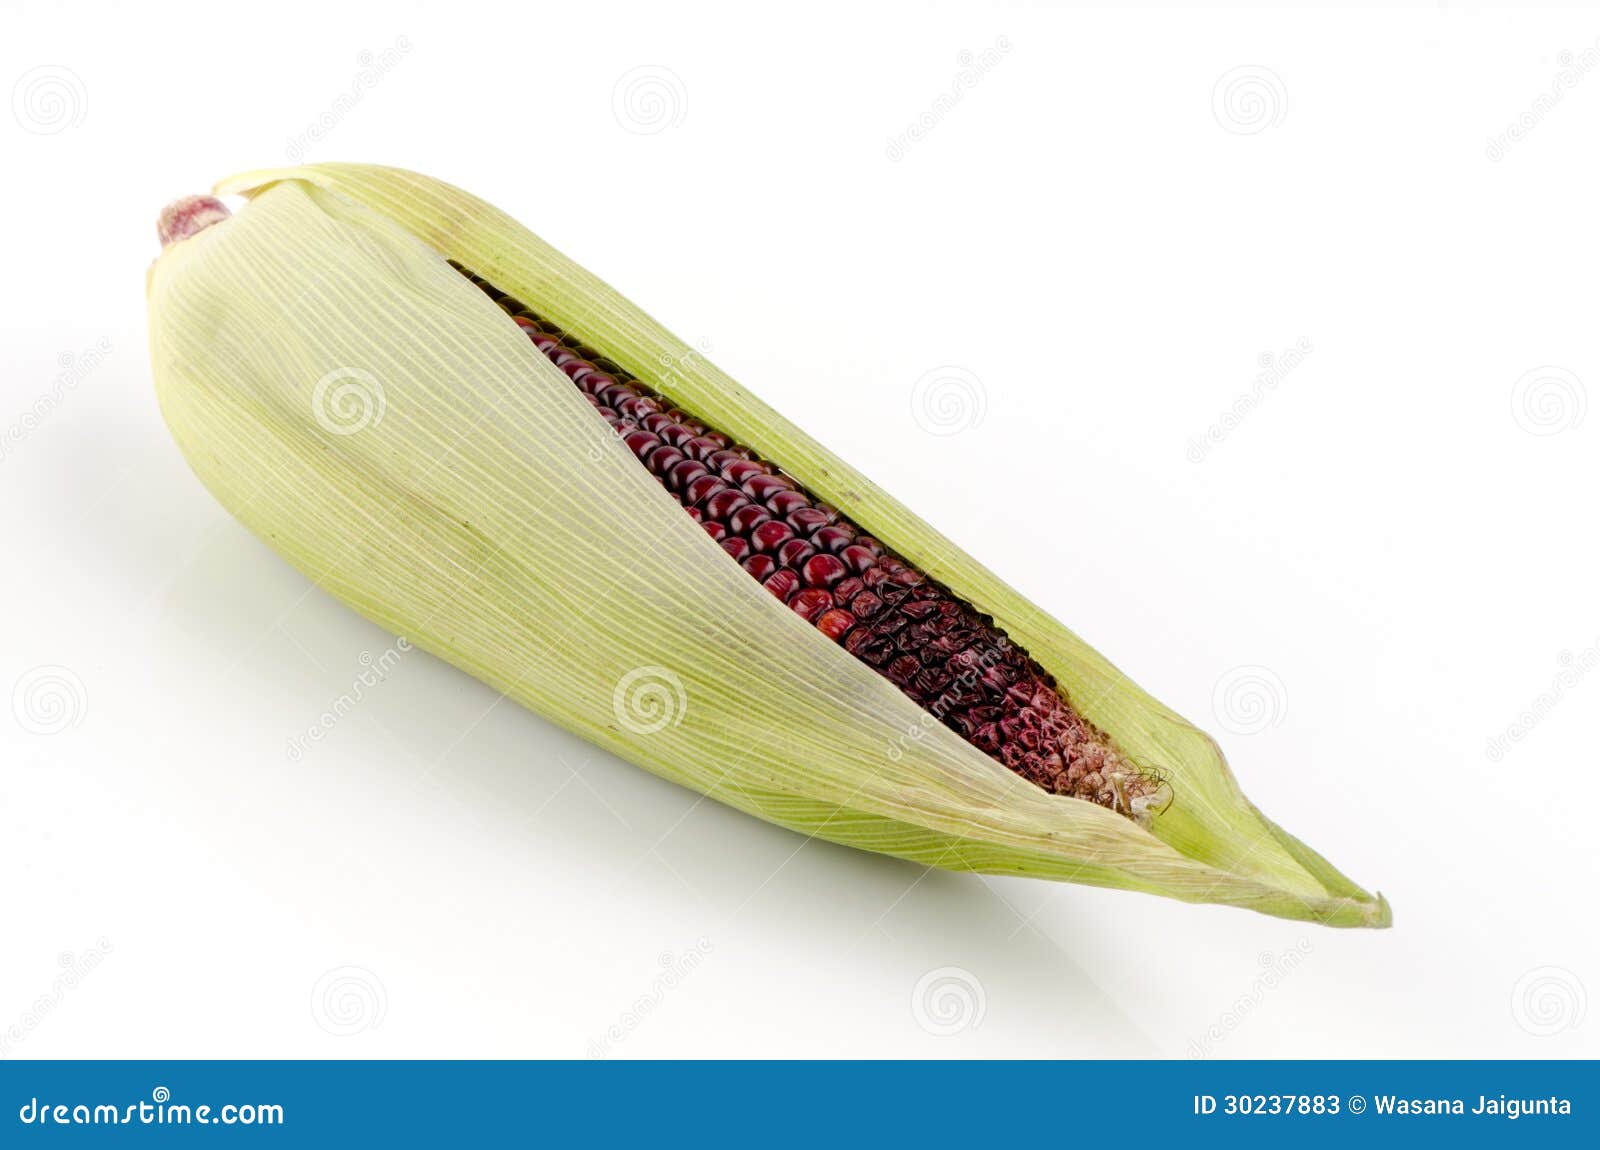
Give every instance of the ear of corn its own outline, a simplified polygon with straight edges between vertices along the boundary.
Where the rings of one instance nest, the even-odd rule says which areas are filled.
[[[1093,801],[1145,822],[1168,794],[1156,774],[1138,769],[1079,715],[1043,669],[986,618],[878,542],[773,465],[681,410],[616,364],[475,275],[465,273],[514,319],[544,356],[576,385],[636,457],[743,569],[795,612],[896,685],[923,710],[1010,769],[1049,791]]]
[[[450,186],[409,172],[356,165],[318,165],[236,177],[216,189],[251,197],[245,211],[169,248],[150,271],[151,347],[162,411],[193,468],[227,508],[331,593],[529,707],[642,766],[757,816],[820,837],[941,867],[1065,879],[1345,926],[1387,926],[1390,909],[1260,814],[1243,796],[1212,740],[1141,691],[1089,647],[610,289],[494,208]],[[833,642],[749,576],[610,431],[584,395],[485,294],[446,263],[456,260],[647,383],[660,378],[670,400],[761,455],[1001,628],[1127,756],[1171,785],[1171,803],[1140,821],[1039,789],[939,724],[888,680]]]

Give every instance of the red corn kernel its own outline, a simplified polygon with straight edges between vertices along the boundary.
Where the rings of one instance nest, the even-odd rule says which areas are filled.
[[[708,474],[690,482],[685,489],[686,496],[691,504],[700,504],[710,498],[714,494],[727,489],[726,483],[718,476]]]
[[[741,482],[742,487],[753,498],[765,501],[777,493],[786,491],[795,494],[793,481],[783,476],[763,472],[751,475]],[[802,501],[794,506],[802,506],[807,502],[802,495]],[[780,514],[788,514],[786,510]]]
[[[643,401],[641,397],[634,396],[622,400],[615,405],[620,417],[636,424],[645,415],[649,413],[647,409],[643,409],[639,406]],[[578,382],[581,389],[581,382],[575,378],[574,382]]]
[[[806,540],[795,538],[781,545],[777,553],[780,564],[786,567],[798,568],[808,559],[817,552]]]
[[[684,456],[680,450],[665,444],[661,444],[640,457],[652,472],[659,476],[665,476],[675,464],[683,460]]]
[[[684,444],[684,450],[692,457],[703,462],[707,461],[720,450],[719,445],[709,438],[702,436],[697,436]]]
[[[812,621],[822,612],[832,606],[833,600],[830,593],[820,588],[807,588],[798,592],[789,601],[789,605],[795,612],[808,621]]]
[[[882,608],[883,600],[872,592],[863,590],[852,598],[849,603],[850,610],[857,618],[867,619],[874,615]]]
[[[807,498],[803,493],[796,491],[780,490],[770,495],[766,501],[768,507],[775,516],[786,517],[799,508],[807,506]]]
[[[869,550],[857,544],[853,544],[844,548],[839,553],[841,560],[854,571],[859,574],[866,571],[874,565],[876,559]]]
[[[799,588],[799,577],[795,572],[788,570],[778,570],[764,581],[764,586],[781,600],[785,601]]]
[[[826,611],[816,619],[816,627],[830,638],[837,641],[855,627],[857,622],[855,616],[848,611],[836,608]]]
[[[854,539],[854,533],[837,524],[819,528],[812,537],[812,542],[818,547],[833,553],[837,554]]]
[[[684,460],[673,466],[668,476],[669,486],[675,491],[684,491],[692,481],[708,474],[708,470],[703,464],[693,460]]]
[[[722,520],[729,517],[736,511],[750,505],[750,500],[735,489],[726,488],[709,497],[705,505],[708,516]]]
[[[757,526],[751,534],[752,545],[759,552],[771,552],[775,551],[794,537],[793,529],[786,524],[776,520],[769,520]]]
[[[800,535],[808,536],[831,521],[827,514],[814,506],[807,506],[796,509],[788,515],[787,520]]]
[[[742,484],[753,477],[763,475],[766,470],[765,466],[752,460],[736,459],[721,468],[722,475],[730,482],[736,484]]]
[[[638,430],[630,433],[624,437],[624,442],[636,456],[642,458],[661,444],[661,440],[648,431]]]
[[[747,534],[759,526],[772,521],[772,517],[764,508],[757,504],[750,504],[735,511],[729,518],[731,528],[734,532],[742,535]]]
[[[806,584],[813,587],[827,587],[837,582],[846,575],[845,565],[835,556],[823,554],[817,554],[806,560],[801,569],[802,576]]]

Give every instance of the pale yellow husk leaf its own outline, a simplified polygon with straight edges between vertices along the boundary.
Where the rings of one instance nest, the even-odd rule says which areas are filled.
[[[1388,926],[1389,908],[1262,816],[1243,796],[1211,739],[1141,691],[1087,645],[615,292],[496,209],[448,185],[409,172],[358,165],[318,165],[238,176],[216,190],[250,197],[240,214],[168,249],[149,273],[151,349],[161,409],[192,467],[225,507],[331,594],[544,716],[655,773],[800,833],[950,869],[1026,875],[1122,888],[1343,926]],[[446,257],[460,261],[784,469],[888,545],[987,613],[1057,678],[1075,704],[1136,760],[1164,772],[1176,797],[1147,827],[1089,803],[1044,793],[965,743],[752,581],[638,464],[576,389]]]

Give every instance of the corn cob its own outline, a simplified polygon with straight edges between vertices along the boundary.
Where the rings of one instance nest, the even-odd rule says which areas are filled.
[[[237,177],[217,189],[251,199],[237,217],[212,200],[186,201],[162,220],[163,253],[149,272],[151,350],[162,413],[191,466],[226,508],[331,594],[517,701],[650,771],[800,833],[949,869],[1090,883],[1343,926],[1388,926],[1390,908],[1261,814],[1241,792],[1216,744],[845,463],[756,399],[598,279],[480,199],[414,172],[322,163]],[[664,721],[634,722],[624,692],[637,681],[675,693]],[[668,400],[646,385],[659,364],[672,364]]]
[[[458,263],[451,263],[510,315],[543,355],[575,384],[637,458],[742,568],[803,619],[889,680],[932,716],[1017,774],[1049,792],[1092,801],[1127,815],[1141,815],[1161,784],[1152,772],[1133,769],[1100,731],[1075,711],[1051,677],[994,624],[759,456],[682,411],[608,359]]]

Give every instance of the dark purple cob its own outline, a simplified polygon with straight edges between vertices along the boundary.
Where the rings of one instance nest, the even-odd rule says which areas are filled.
[[[464,273],[514,319],[541,352],[569,377],[645,467],[749,574],[816,628],[899,687],[912,700],[975,747],[1041,788],[1132,814],[1134,800],[1154,794],[1160,781],[1130,766],[1099,730],[1076,712],[1049,675],[985,616],[900,558],[771,464],[695,419],[600,354],[542,319],[521,303],[463,268]]]

